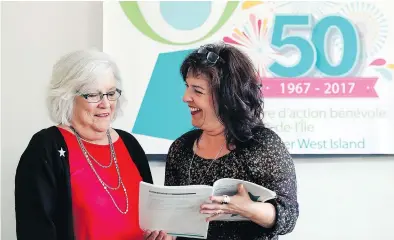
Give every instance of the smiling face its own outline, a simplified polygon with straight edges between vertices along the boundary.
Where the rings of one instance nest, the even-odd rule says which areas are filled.
[[[210,131],[215,131],[223,128],[223,126],[216,115],[214,103],[209,83],[207,77],[203,75],[198,75],[198,76],[190,74],[186,79],[186,89],[183,97],[183,101],[188,104],[192,117],[192,125],[203,130]]]
[[[95,132],[104,132],[108,130],[111,122],[115,114],[117,101],[109,101],[106,95],[100,102],[93,103],[90,102],[82,96],[76,96],[74,105],[72,121],[72,125],[75,127],[77,125],[81,128],[89,129]],[[86,87],[80,92],[83,94],[91,94],[90,96],[100,93],[106,93],[113,94],[116,90],[116,81],[112,71],[108,71],[107,73],[103,75],[101,79],[91,86]]]

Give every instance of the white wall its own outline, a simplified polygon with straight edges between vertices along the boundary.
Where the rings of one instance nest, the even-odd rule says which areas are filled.
[[[13,186],[15,169],[20,156],[33,133],[51,124],[44,105],[45,91],[48,82],[52,64],[62,54],[72,50],[93,46],[102,49],[102,10],[101,3],[91,2],[2,2],[1,25],[1,56],[2,60],[1,112],[1,181],[2,239],[15,240],[15,230]],[[299,188],[300,218],[293,233],[280,239],[293,240],[379,240],[394,239],[394,233],[391,229],[394,213],[394,157],[358,157],[360,158],[295,159]],[[164,174],[163,163],[151,162],[155,183],[163,184]]]
[[[15,239],[14,196],[14,177],[16,166],[22,153],[33,133],[51,124],[45,106],[45,92],[49,79],[52,66],[59,56],[73,50],[90,47],[102,48],[102,2],[1,2],[2,6],[1,23],[1,33],[2,37],[1,54],[2,61],[1,88],[1,134],[2,139],[1,154],[2,215],[2,239],[11,240]]]

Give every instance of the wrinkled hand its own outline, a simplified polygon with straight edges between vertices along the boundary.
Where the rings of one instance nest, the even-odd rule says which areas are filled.
[[[144,239],[147,240],[171,240],[176,239],[166,233],[165,231],[154,231],[146,230],[143,235]]]
[[[230,202],[227,204],[221,204],[224,200],[224,196],[211,196],[210,199],[213,203],[206,203],[201,206],[200,212],[204,214],[210,214],[212,215],[205,220],[210,221],[214,220],[222,214],[235,214],[240,215],[247,218],[250,218],[250,214],[248,210],[254,203],[250,198],[247,191],[243,185],[239,183],[238,188],[238,193],[235,195],[230,197]]]

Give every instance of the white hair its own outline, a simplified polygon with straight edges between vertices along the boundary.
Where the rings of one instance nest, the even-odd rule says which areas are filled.
[[[69,53],[63,56],[57,61],[53,67],[51,80],[47,98],[47,105],[51,119],[58,124],[70,125],[73,112],[74,103],[75,98],[82,89],[90,86],[94,86],[108,70],[111,70],[116,80],[117,87],[121,89],[121,80],[119,71],[116,64],[108,54],[93,49],[91,50],[82,50]],[[121,113],[121,106],[126,100],[122,94],[117,103],[114,115],[113,120]]]

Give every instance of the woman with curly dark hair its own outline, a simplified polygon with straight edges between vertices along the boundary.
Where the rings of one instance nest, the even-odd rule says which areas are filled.
[[[213,220],[219,215],[224,213],[238,214],[251,220],[234,222],[212,221],[209,226],[208,239],[277,239],[279,235],[287,234],[294,229],[299,214],[297,198],[297,187],[295,170],[292,158],[278,135],[264,126],[262,119],[263,111],[263,105],[260,80],[251,60],[243,53],[235,47],[224,44],[210,44],[201,47],[190,54],[183,62],[181,66],[181,73],[186,84],[186,88],[183,100],[189,106],[192,117],[192,123],[197,129],[186,133],[179,138],[171,145],[167,158],[165,176],[165,185],[172,186],[205,184],[210,186],[217,180],[223,178],[234,178],[253,182],[276,192],[276,199],[263,203],[252,201],[242,184],[238,188],[238,194],[230,197],[226,196],[211,197],[212,203],[201,205],[201,213],[207,214],[207,221]]]

